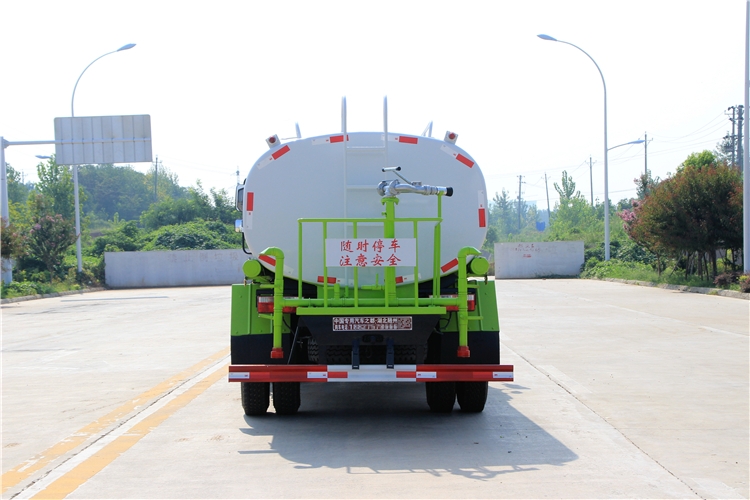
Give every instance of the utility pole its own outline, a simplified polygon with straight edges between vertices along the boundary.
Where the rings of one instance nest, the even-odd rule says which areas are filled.
[[[154,169],[154,203],[158,203],[157,185],[158,177],[158,156],[157,154],[155,158]]]
[[[521,193],[522,175],[519,175],[519,182],[518,203],[518,227],[519,233],[521,230]]]
[[[743,166],[743,134],[744,106],[742,105],[735,106],[731,106],[726,110],[732,112],[731,117],[729,118],[732,123],[732,132],[730,137],[731,145],[732,166],[742,170]]]
[[[736,118],[736,106],[732,106],[727,109],[727,111],[732,111],[732,117],[729,119],[732,123],[732,132],[730,137],[731,145],[731,158],[732,156],[731,164],[732,168],[736,166],[735,154],[736,150],[736,144],[735,140],[736,136],[735,130]]]
[[[550,207],[549,196],[547,178],[546,171],[545,173],[545,187],[547,202],[547,209],[548,213],[547,222],[547,227],[549,227],[551,223],[551,212]]]
[[[592,208],[594,206],[593,191],[593,182],[592,163],[592,159],[590,154],[590,162],[589,160],[590,166],[590,179],[591,199],[591,204]]]

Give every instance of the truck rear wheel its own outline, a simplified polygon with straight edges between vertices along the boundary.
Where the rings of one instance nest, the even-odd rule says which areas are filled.
[[[300,382],[273,382],[273,405],[277,414],[284,415],[296,414],[300,405]]]
[[[457,399],[462,411],[478,413],[483,411],[486,402],[488,391],[488,382],[456,382],[456,389]]]
[[[425,382],[427,402],[432,412],[441,413],[450,413],[453,409],[456,398],[456,382]]]
[[[265,414],[269,406],[269,401],[270,383],[257,382],[255,383],[249,382],[247,383],[240,383],[242,404],[245,414],[249,416],[256,416]]]

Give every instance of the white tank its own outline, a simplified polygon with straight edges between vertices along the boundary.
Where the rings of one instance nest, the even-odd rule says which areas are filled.
[[[453,196],[442,196],[442,241],[440,261],[441,276],[457,270],[456,254],[464,246],[480,248],[486,235],[488,216],[485,181],[479,167],[471,156],[453,143],[446,133],[446,141],[428,137],[379,132],[358,132],[301,139],[282,144],[275,138],[275,146],[258,159],[247,176],[241,196],[244,235],[250,252],[257,257],[266,247],[279,247],[284,253],[284,276],[299,279],[298,244],[298,218],[382,218],[384,209],[377,187],[381,181],[397,179],[395,173],[381,171],[385,167],[401,166],[400,175],[412,182],[453,188]],[[321,224],[303,224],[303,247],[302,280],[311,283],[322,282],[324,271],[324,243]],[[396,207],[396,217],[436,217],[438,197],[403,192]],[[418,226],[418,281],[425,281],[433,278],[433,240],[434,222],[420,222]],[[359,284],[383,283],[383,268],[359,269]],[[328,267],[328,277],[351,287],[354,274],[350,268]],[[383,225],[378,223],[359,223],[357,237],[362,238],[383,237]],[[328,238],[352,238],[353,225],[349,223],[328,224]],[[396,274],[398,283],[414,283],[414,267],[397,267]],[[413,223],[398,223],[395,236],[402,238],[413,238]],[[261,259],[261,263],[269,269],[274,270],[274,259]]]

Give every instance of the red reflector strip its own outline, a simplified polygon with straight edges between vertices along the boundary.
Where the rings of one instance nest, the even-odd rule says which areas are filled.
[[[335,284],[337,281],[338,280],[334,277],[328,277],[327,280],[328,284]],[[317,278],[317,282],[322,283],[324,282],[324,276],[318,276]]]
[[[418,137],[400,136],[398,138],[398,142],[403,143],[414,144],[418,144]]]
[[[402,283],[404,282],[404,278],[403,276],[399,276],[395,278],[395,281],[397,284]]]
[[[254,194],[253,192],[249,192],[247,193],[246,206],[246,210],[247,212],[251,212],[253,211],[254,203]]]
[[[268,256],[264,254],[260,254],[258,258],[258,260],[260,260],[270,265],[275,266],[276,262],[275,258]]]
[[[479,227],[486,227],[486,209],[484,208],[480,208],[478,209],[479,223]]]
[[[470,168],[472,168],[474,164],[474,162],[466,157],[459,153],[458,155],[457,153],[456,159]]]
[[[272,154],[273,159],[275,160],[287,153],[290,149],[288,145],[285,145],[277,151]]]
[[[338,135],[336,136],[331,136],[329,139],[331,144],[332,143],[339,143],[344,141],[344,136],[342,135]]]
[[[441,272],[446,272],[454,267],[458,266],[458,260],[459,259],[455,258],[441,267]]]
[[[348,382],[352,381],[371,382],[396,381],[400,382],[451,381],[513,381],[513,365],[403,365],[398,371],[381,366],[373,366],[363,365],[359,371],[340,366],[310,365],[229,365],[228,376],[229,382],[245,382],[249,381],[266,382]]]

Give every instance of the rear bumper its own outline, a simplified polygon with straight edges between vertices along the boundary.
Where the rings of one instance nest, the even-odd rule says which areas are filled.
[[[513,381],[513,365],[436,365],[396,365],[392,370],[383,365],[361,365],[357,370],[348,365],[229,365],[228,382],[414,382],[485,381],[508,382]]]

